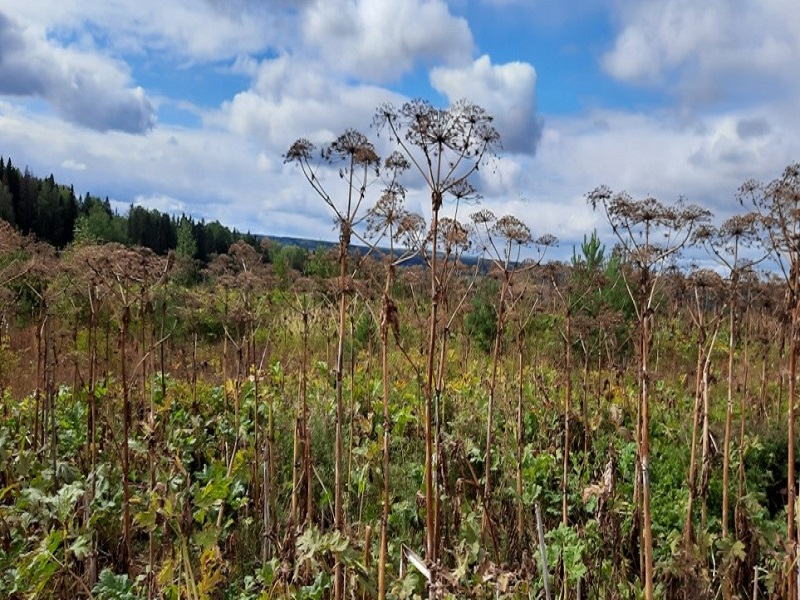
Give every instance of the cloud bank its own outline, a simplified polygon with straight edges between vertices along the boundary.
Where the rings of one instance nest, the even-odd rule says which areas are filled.
[[[0,94],[21,97],[38,97],[50,103],[58,114],[70,121],[100,131],[116,130],[131,133],[145,133],[155,125],[155,109],[142,88],[132,86],[125,65],[98,55],[74,49],[54,46],[32,36],[21,25],[0,12]]]

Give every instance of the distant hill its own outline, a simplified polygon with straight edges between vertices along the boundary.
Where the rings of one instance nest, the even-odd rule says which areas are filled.
[[[328,241],[316,240],[311,239],[269,235],[253,234],[257,239],[266,238],[276,242],[282,246],[295,246],[310,251],[314,251],[320,248],[327,250],[337,247],[337,243]],[[479,261],[478,257],[466,255],[461,257],[461,261],[466,265],[471,266],[477,265]],[[404,266],[410,266],[423,265],[424,261],[421,257],[416,256],[404,263]],[[350,248],[351,252],[360,251],[362,254],[368,252],[368,247],[356,244],[351,244]],[[388,253],[388,248],[379,248],[378,251],[382,253]]]
[[[283,236],[277,236],[266,234],[253,234],[258,239],[266,238],[283,246],[295,246],[312,251],[321,247],[326,249],[330,249],[338,245],[334,242],[333,242],[303,238],[287,237]]]

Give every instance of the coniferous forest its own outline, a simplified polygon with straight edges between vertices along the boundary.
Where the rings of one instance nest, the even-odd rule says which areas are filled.
[[[722,219],[687,201],[637,196],[601,185],[586,192],[586,201],[607,225],[608,239],[589,231],[567,262],[553,261],[556,238],[513,215],[498,215],[479,203],[472,176],[491,165],[501,142],[484,109],[464,101],[444,109],[419,100],[377,108],[370,136],[350,129],[322,148],[301,137],[282,156],[338,227],[338,244],[314,251],[137,206],[120,216],[109,202],[0,160],[0,596],[5,598],[188,599],[344,598],[794,598],[798,597],[795,422],[800,296],[800,164],[778,165],[772,181],[744,181],[735,195],[737,213]],[[408,182],[424,186],[431,205],[425,218],[404,205]]]

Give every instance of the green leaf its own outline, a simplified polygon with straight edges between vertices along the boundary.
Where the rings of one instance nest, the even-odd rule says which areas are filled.
[[[90,548],[90,541],[87,535],[79,535],[69,547],[69,551],[79,560],[84,558],[88,555]]]
[[[139,600],[140,596],[136,593],[134,584],[129,579],[127,574],[118,575],[109,569],[104,569],[98,578],[98,581],[93,590],[96,600]]]
[[[218,542],[220,530],[213,526],[208,526],[198,533],[194,534],[193,539],[198,546],[204,550]]]

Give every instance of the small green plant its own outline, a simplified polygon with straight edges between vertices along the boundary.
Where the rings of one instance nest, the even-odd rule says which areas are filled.
[[[104,569],[99,575],[97,583],[92,591],[96,600],[140,600],[147,596],[138,594],[134,582],[130,580],[127,574],[116,574],[109,569]]]
[[[481,351],[488,355],[492,352],[497,334],[497,312],[493,304],[494,299],[498,296],[499,284],[493,279],[484,280],[471,300],[471,310],[465,314],[465,325],[467,333]]]

